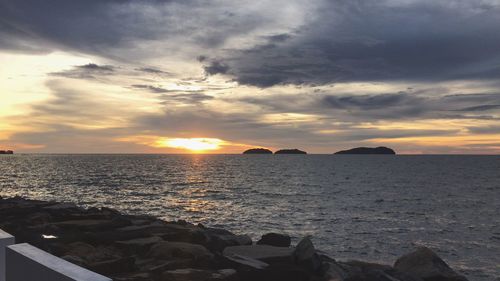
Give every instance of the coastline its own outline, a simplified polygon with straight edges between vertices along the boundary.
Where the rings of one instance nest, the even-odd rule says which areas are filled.
[[[305,238],[293,247],[286,235],[275,234],[256,242],[246,235],[237,235],[226,230],[207,227],[200,224],[196,225],[181,220],[169,222],[151,216],[141,215],[126,215],[109,208],[83,208],[71,203],[41,201],[15,198],[0,198],[0,228],[16,236],[17,243],[27,242],[47,252],[88,269],[112,278],[117,281],[175,280],[286,280],[391,281],[428,281],[432,280],[453,281],[463,281],[467,279],[453,271],[450,267],[428,248],[420,248],[398,259],[393,266],[377,264],[360,261],[337,261],[333,257],[329,257],[313,246],[314,238]]]

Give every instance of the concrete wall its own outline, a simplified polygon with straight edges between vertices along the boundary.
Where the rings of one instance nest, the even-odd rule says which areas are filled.
[[[6,257],[6,273],[7,281],[113,281],[108,278],[85,269],[54,256],[35,247],[26,243],[8,246],[5,251]]]
[[[11,234],[7,233],[0,229],[0,281],[5,281],[5,249],[6,247],[15,243],[15,239]]]

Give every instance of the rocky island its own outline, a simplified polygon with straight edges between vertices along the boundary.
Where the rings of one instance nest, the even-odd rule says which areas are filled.
[[[270,150],[265,148],[251,148],[253,149],[249,149],[243,152],[243,154],[272,154],[274,153]]]
[[[392,149],[385,147],[378,147],[374,148],[364,147],[359,147],[355,148],[351,148],[353,149],[339,151],[333,154],[386,154],[393,155],[397,153]]]
[[[277,151],[273,154],[307,154],[307,152],[297,149],[282,149]]]
[[[15,153],[11,150],[0,150],[0,154],[13,154]]]
[[[223,229],[207,227],[201,224],[195,225],[182,220],[169,222],[145,215],[128,215],[109,208],[83,208],[71,203],[64,203],[30,200],[17,197],[4,199],[0,198],[0,228],[14,235],[18,244],[26,242],[73,263],[111,278],[115,281],[379,281],[468,281],[465,277],[458,274],[429,248],[421,247],[397,259],[393,265],[376,264],[357,260],[339,261],[314,248],[311,237],[305,237],[296,245],[292,247],[290,237],[283,234],[272,233],[264,235],[256,244],[248,235],[238,235]]]

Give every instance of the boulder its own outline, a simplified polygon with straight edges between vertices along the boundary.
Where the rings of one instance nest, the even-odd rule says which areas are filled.
[[[294,251],[293,255],[296,262],[298,264],[310,271],[313,272],[319,271],[321,266],[322,261],[317,253],[311,240],[309,236],[306,236],[298,243]]]
[[[290,236],[281,234],[273,233],[268,233],[264,235],[263,235],[259,241],[256,243],[259,245],[269,245],[279,247],[290,247],[291,241],[291,240]]]
[[[76,220],[64,221],[55,223],[55,225],[64,229],[75,229],[89,231],[106,230],[118,227],[127,225],[127,223],[123,221],[111,220],[106,220],[82,219],[80,220]]]
[[[224,248],[223,255],[226,257],[246,257],[252,259],[258,260],[267,263],[293,263],[293,257],[294,249],[290,248],[270,246],[268,245],[247,245],[245,246],[232,246]]]
[[[160,242],[152,246],[148,254],[149,257],[168,260],[174,258],[187,258],[198,261],[205,260],[213,258],[213,254],[207,250],[204,246],[201,245],[182,242],[168,242]]]
[[[66,250],[65,255],[74,256],[84,258],[84,257],[88,257],[95,254],[96,250],[97,249],[93,246],[86,243],[80,242],[76,242],[69,244],[66,246],[67,252]]]
[[[248,245],[252,245],[253,241],[248,235],[236,235],[228,231],[223,229],[209,228],[202,228],[201,230],[204,234],[207,239],[205,243],[201,243],[209,249],[216,252],[222,252],[226,247],[231,246]]]
[[[452,269],[436,254],[430,249],[426,247],[418,247],[415,251],[398,258],[394,265],[394,268],[400,271],[419,277],[426,281],[468,281],[465,277],[457,273]]]
[[[298,243],[295,249],[294,254],[295,257],[299,262],[311,259],[313,258],[316,252],[313,244],[309,236],[306,236]]]
[[[322,264],[323,276],[326,281],[343,281],[347,279],[348,278],[348,274],[344,268],[340,265],[334,261],[330,261]]]
[[[135,257],[123,257],[125,258],[120,258],[109,260],[93,263],[88,266],[91,270],[104,275],[120,273],[129,272],[135,269]]]
[[[195,269],[191,268],[185,268],[181,269],[166,271],[162,274],[161,279],[163,281],[215,281],[219,280],[222,281],[237,281],[237,274],[235,270],[231,269],[225,269],[216,271]]]
[[[152,245],[156,244],[163,241],[163,239],[159,237],[155,236],[151,236],[153,237],[139,238],[123,241],[118,241],[115,243],[119,248],[124,250],[130,253],[135,253],[142,254],[148,251]]]

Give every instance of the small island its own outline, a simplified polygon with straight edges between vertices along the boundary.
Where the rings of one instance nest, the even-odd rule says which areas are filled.
[[[0,150],[0,154],[13,154],[15,153],[11,150]]]
[[[353,149],[339,151],[333,154],[380,154],[391,155],[395,155],[396,153],[393,149],[385,147],[378,147],[374,148],[364,147],[359,147],[355,148],[351,148]]]
[[[243,154],[272,154],[274,153],[270,150],[265,148],[251,148],[253,149],[249,149],[243,152]]]
[[[277,151],[273,154],[307,154],[307,152],[297,149],[282,149]]]

